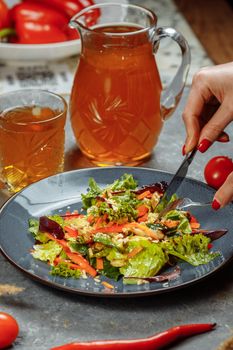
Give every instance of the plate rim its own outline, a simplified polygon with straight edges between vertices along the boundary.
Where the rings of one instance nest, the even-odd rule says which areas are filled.
[[[5,258],[15,267],[27,276],[28,276],[33,280],[49,287],[74,294],[87,296],[92,297],[109,298],[117,298],[144,297],[154,295],[158,295],[168,293],[188,287],[200,282],[208,278],[217,272],[221,270],[233,260],[233,255],[229,258],[217,266],[217,267],[201,276],[190,281],[184,282],[178,285],[170,286],[163,289],[162,288],[153,290],[146,290],[127,292],[121,292],[115,293],[111,291],[95,292],[88,291],[81,289],[62,285],[56,282],[50,281],[43,278],[39,276],[34,274],[21,266],[10,257],[3,249],[0,240],[0,251]],[[71,170],[56,174],[43,179],[31,184],[17,193],[11,197],[1,206],[0,211],[0,219],[3,212],[11,202],[25,191],[39,183],[46,182],[48,179],[55,178],[59,176],[66,176],[73,173],[80,173],[88,171],[102,171],[114,169],[114,170],[119,169],[143,171],[147,171],[151,172],[162,173],[171,176],[175,174],[164,170],[144,167],[131,167],[121,166],[117,167],[111,166],[101,168],[99,167],[95,167]],[[214,193],[214,189],[209,186],[202,181],[195,179],[191,177],[187,176],[184,181],[193,183],[194,182],[203,187],[210,190]],[[229,205],[233,207],[233,203]]]

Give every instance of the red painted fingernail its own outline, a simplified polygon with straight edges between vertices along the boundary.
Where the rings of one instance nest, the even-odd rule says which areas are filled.
[[[203,139],[198,146],[198,150],[202,153],[203,153],[211,146],[212,142],[206,139]]]
[[[185,150],[185,145],[183,145],[182,150],[182,154],[184,157],[186,153]]]
[[[225,143],[230,141],[229,135],[225,132],[222,132],[217,139],[218,142]]]
[[[215,211],[216,210],[220,209],[221,206],[219,202],[215,199],[214,199],[212,203],[212,207]]]

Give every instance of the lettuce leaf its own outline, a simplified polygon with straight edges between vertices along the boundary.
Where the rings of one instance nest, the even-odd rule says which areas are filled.
[[[39,231],[39,220],[32,218],[28,221],[29,226],[28,231],[33,235],[35,240],[40,242],[43,243],[47,243],[49,240],[48,236],[46,234]]]
[[[82,272],[78,269],[73,269],[69,268],[68,264],[64,263],[60,263],[55,266],[52,267],[50,274],[53,275],[61,276],[62,277],[67,278],[69,277],[76,278],[76,279],[81,277],[82,276]]]
[[[62,250],[62,248],[59,244],[54,241],[49,241],[49,242],[42,244],[37,244],[33,246],[34,249],[32,253],[32,256],[36,259],[43,261],[48,261],[52,264],[55,258],[59,255]]]
[[[187,262],[194,266],[199,266],[197,265],[205,264],[209,262],[219,255],[219,252],[214,253],[209,251],[208,246],[210,239],[201,234],[189,235],[191,234],[185,234],[187,235],[173,237],[168,239],[167,241],[161,243],[161,245],[167,253]]]
[[[119,178],[120,179],[115,180],[113,184],[106,187],[112,191],[127,190],[132,190],[136,189],[137,185],[137,181],[134,179],[132,174],[128,174],[126,173]]]
[[[155,243],[151,243],[151,242],[145,239],[135,240],[129,241],[128,248],[130,250],[136,247],[143,247],[143,250],[133,257],[128,260],[126,265],[120,268],[120,272],[126,277],[150,277],[156,275],[166,263],[168,261],[168,257],[159,244]]]
[[[84,209],[88,209],[90,207],[95,204],[96,200],[96,197],[101,194],[102,191],[100,187],[97,185],[96,181],[92,178],[90,178],[89,181],[89,189],[87,193],[81,195],[82,201],[82,205]]]
[[[95,180],[92,178],[89,179],[89,189],[87,193],[86,194],[82,194],[82,204],[84,209],[88,209],[89,208],[96,203],[96,197],[100,195],[104,192],[109,190],[112,191],[118,191],[122,190],[125,191],[134,189],[138,186],[136,181],[131,174],[123,174],[119,179],[115,180],[112,184],[108,185],[105,189],[101,189],[97,184]]]
[[[106,256],[107,260],[111,262],[111,265],[116,267],[120,267],[124,265],[126,265],[125,264],[127,260],[127,255],[122,253],[116,248],[112,248],[111,250],[110,248],[108,255]]]

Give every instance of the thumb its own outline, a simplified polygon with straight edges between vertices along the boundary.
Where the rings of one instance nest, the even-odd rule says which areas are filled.
[[[214,197],[213,204],[212,202],[212,207],[216,210],[227,205],[228,204],[233,200],[233,172],[231,172],[228,176],[226,180],[223,185],[219,188]]]

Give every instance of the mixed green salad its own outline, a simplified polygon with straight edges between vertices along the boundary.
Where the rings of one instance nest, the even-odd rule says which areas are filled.
[[[89,181],[89,188],[86,194],[82,194],[82,211],[67,212],[63,215],[53,215],[43,216],[38,219],[29,219],[29,232],[34,235],[35,243],[31,252],[32,256],[51,265],[51,274],[61,276],[65,278],[77,278],[91,276],[95,279],[102,275],[115,280],[122,278],[124,283],[136,283],[140,280],[153,277],[166,270],[167,266],[174,265],[181,260],[195,266],[208,263],[220,253],[211,251],[211,239],[203,233],[197,220],[190,212],[174,209],[164,213],[164,208],[177,199],[175,195],[169,200],[163,196],[166,189],[166,183],[162,182],[138,188],[137,182],[131,174],[125,174],[105,188],[100,188],[92,177]],[[111,283],[107,286],[111,288]]]

